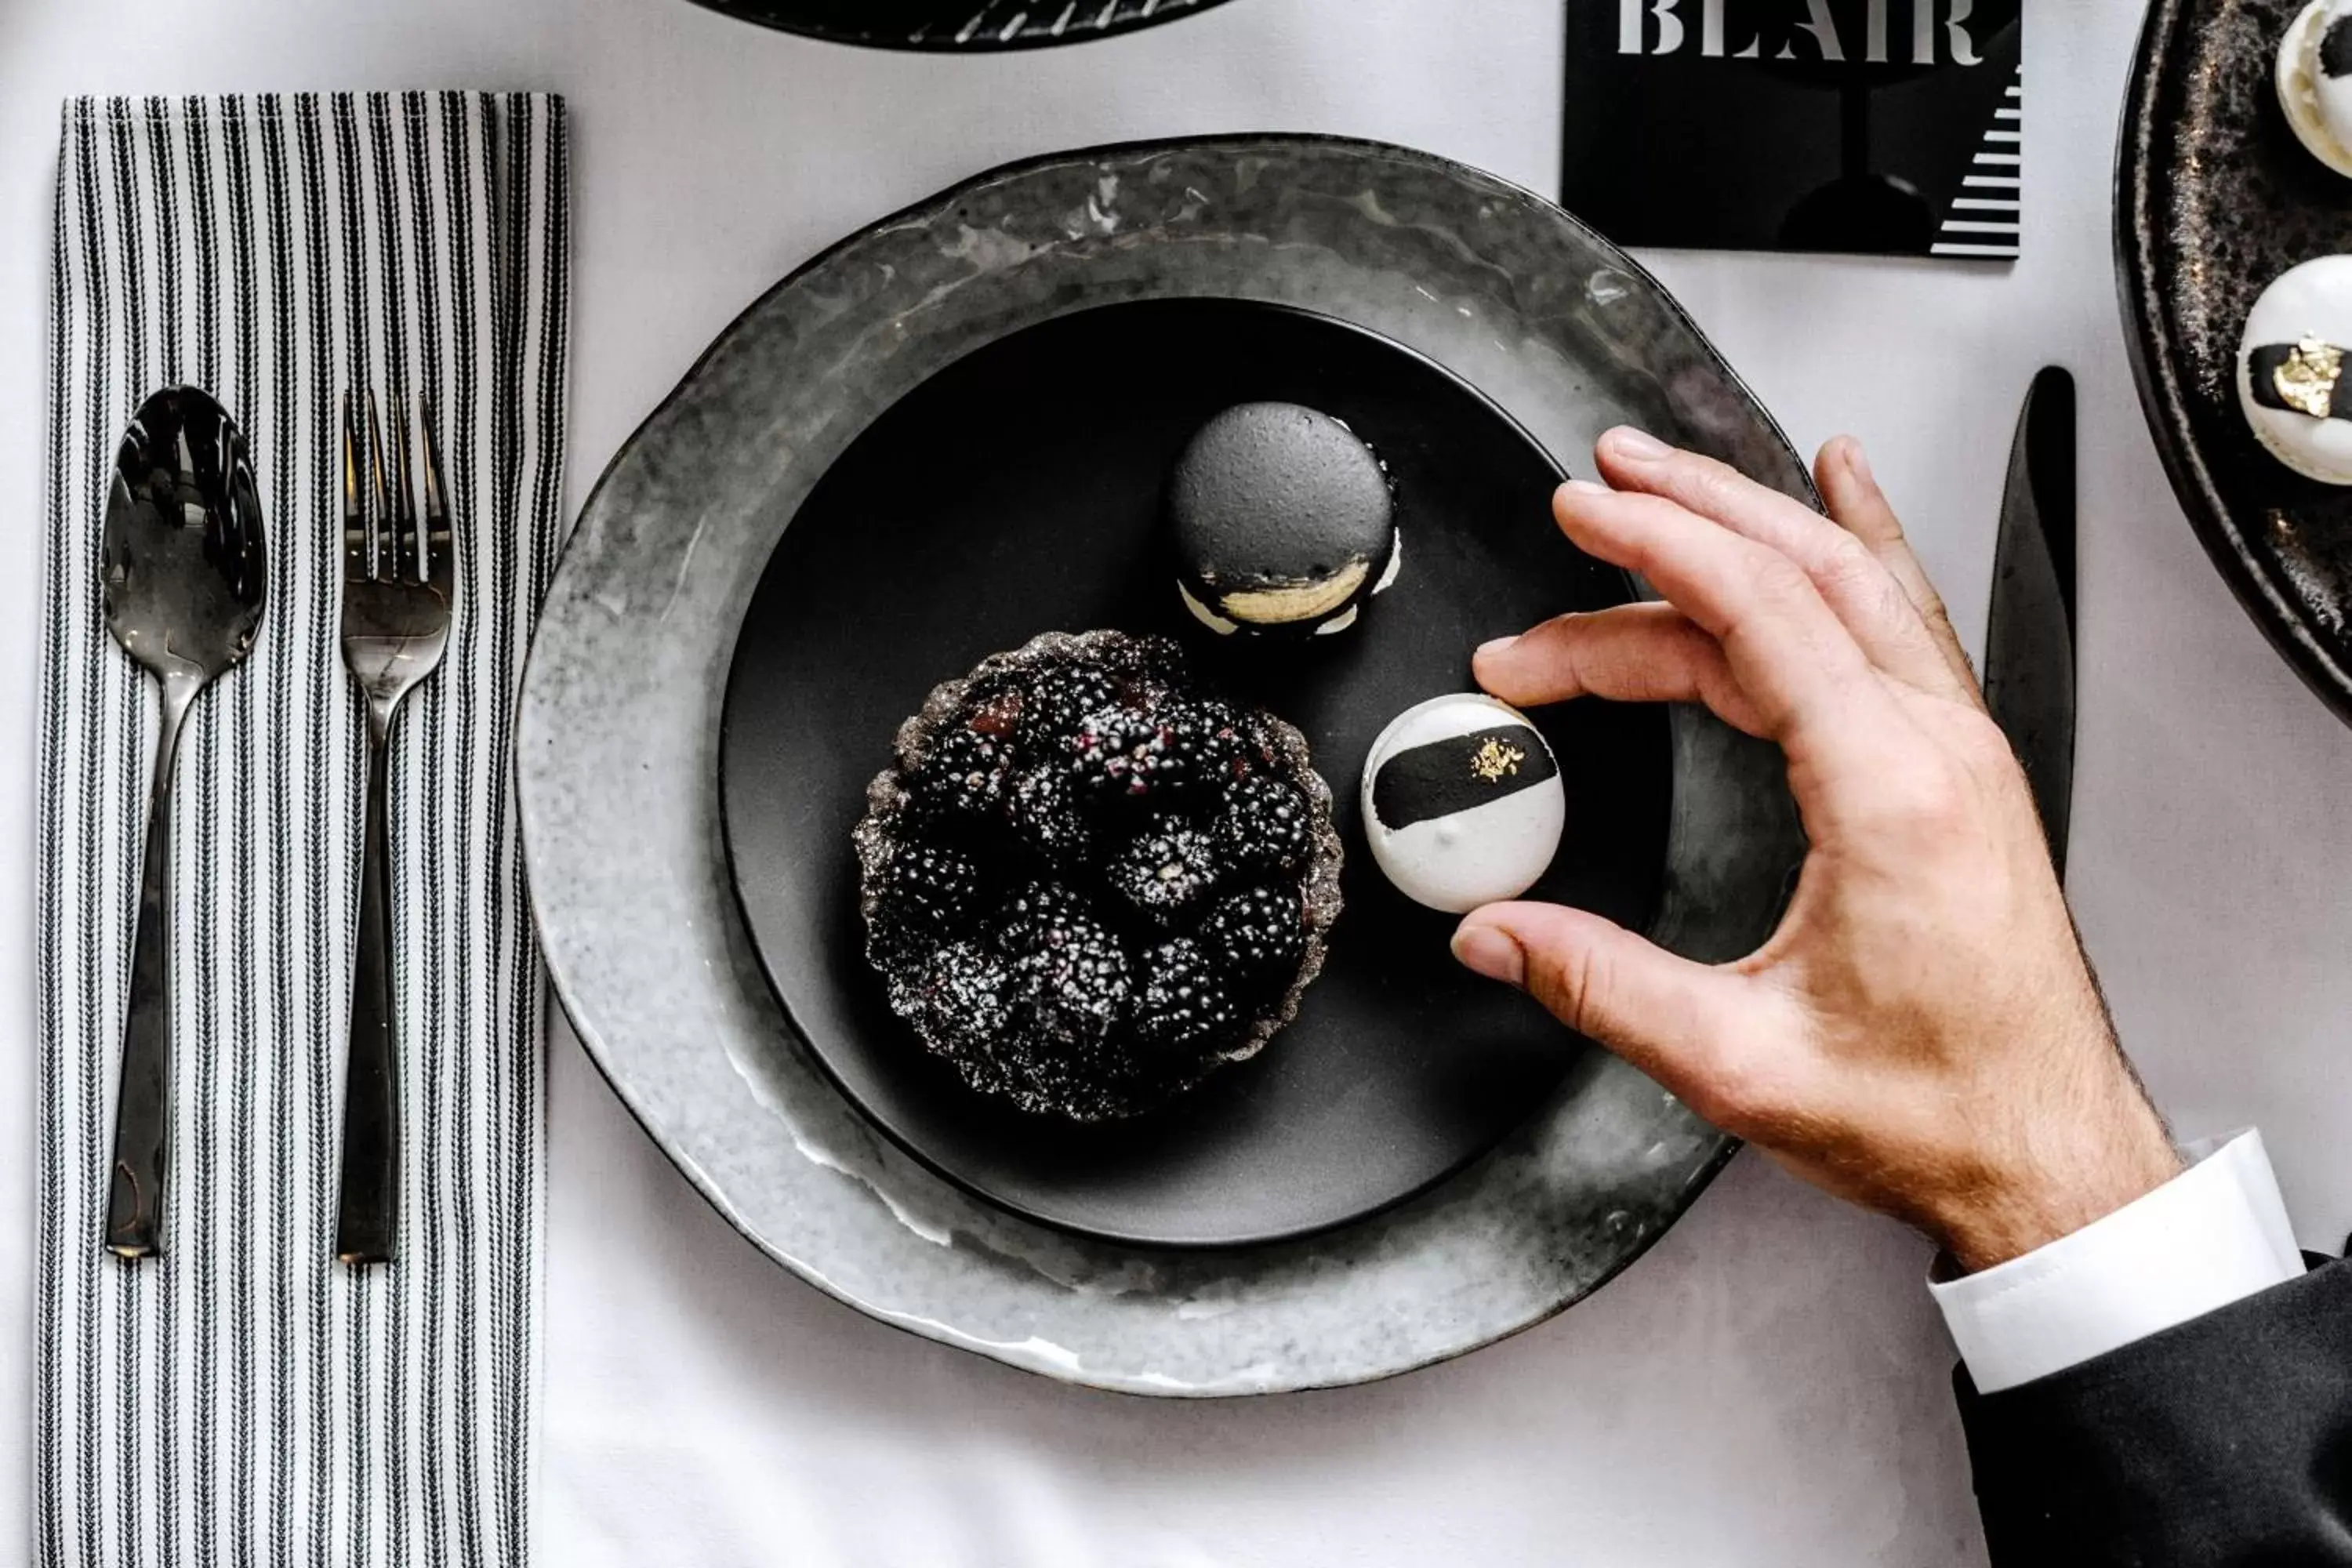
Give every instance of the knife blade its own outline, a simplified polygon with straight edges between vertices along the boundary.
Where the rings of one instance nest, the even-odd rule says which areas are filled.
[[[2052,365],[2037,374],[2025,397],[2012,446],[1998,533],[1988,626],[1984,681],[1986,703],[2024,766],[2059,874],[2064,874],[2071,808],[2075,719],[2075,566],[2076,511],[2075,387],[2070,373]]]

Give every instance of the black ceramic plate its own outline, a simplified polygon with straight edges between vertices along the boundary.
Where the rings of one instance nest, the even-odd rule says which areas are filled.
[[[1531,1003],[1465,973],[1446,952],[1453,920],[1411,905],[1377,871],[1357,819],[1356,785],[1371,741],[1400,710],[1465,685],[1474,646],[1559,612],[1628,600],[1629,579],[1574,550],[1548,522],[1548,496],[1561,477],[1550,458],[1493,405],[1427,360],[1365,331],[1303,311],[1222,299],[1106,305],[1017,331],[966,356],[888,409],[835,463],[784,532],[747,616],[729,688],[722,736],[723,817],[749,923],[771,978],[801,1033],[856,1101],[913,1152],[971,1190],[1035,1219],[1123,1239],[1171,1244],[1259,1242],[1332,1226],[1396,1203],[1477,1157],[1545,1102],[1580,1046]],[[1298,1017],[1254,1060],[1227,1068],[1171,1108],[1134,1122],[1087,1130],[1005,1109],[970,1091],[889,1011],[863,952],[850,833],[898,725],[934,684],[1043,630],[1101,626],[1179,637],[1205,678],[1297,723],[1335,795],[1348,856],[1344,910]],[[1349,632],[1281,650],[1215,637],[1182,611],[1156,525],[1165,471],[1192,430],[1223,406],[1266,397],[1300,402],[1343,418],[1390,463],[1401,501],[1402,574]],[[1578,903],[1639,928],[1657,903],[1672,794],[1664,711],[1591,702],[1538,715],[1570,784],[1570,830],[1538,896]]]
[[[1098,38],[1194,15],[1224,0],[697,0],[711,9],[774,28],[847,43],[889,48],[936,51],[978,51],[1045,47]]]
[[[2266,453],[2245,426],[2234,391],[2235,358],[2245,320],[2263,288],[2294,264],[2352,248],[2352,184],[2312,158],[2287,127],[2271,80],[2276,47],[2303,0],[2154,0],[2145,25],[2126,109],[2117,179],[2118,279],[2142,402],[2171,482],[2207,551],[2249,611],[2301,675],[2342,716],[2352,721],[2352,490],[2302,479]]]

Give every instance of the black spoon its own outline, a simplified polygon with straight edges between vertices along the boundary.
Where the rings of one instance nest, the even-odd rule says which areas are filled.
[[[183,386],[152,394],[137,410],[121,442],[104,527],[102,567],[109,629],[132,659],[160,679],[162,701],[124,1039],[104,1246],[123,1258],[145,1257],[160,1251],[168,1147],[172,1019],[169,954],[171,802],[173,770],[182,722],[198,692],[248,654],[260,625],[266,582],[262,515],[241,434],[228,414],[206,392]]]

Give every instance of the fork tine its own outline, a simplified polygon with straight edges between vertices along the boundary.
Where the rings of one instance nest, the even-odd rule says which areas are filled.
[[[441,478],[433,405],[428,399],[421,406],[420,431],[423,466],[424,513],[424,535],[426,541],[426,578],[446,599],[454,583],[454,538]]]
[[[371,576],[380,581],[396,578],[398,521],[393,510],[384,465],[385,446],[376,397],[371,387],[366,394],[367,435],[370,450],[371,487]]]
[[[405,584],[425,582],[422,531],[416,512],[412,477],[412,450],[413,434],[405,396],[395,392],[393,400],[392,426],[394,460],[392,531],[395,565],[392,574]]]
[[[362,489],[357,410],[353,395],[348,389],[342,395],[342,447],[344,549],[346,577],[362,581],[373,575],[373,542],[366,505]]]

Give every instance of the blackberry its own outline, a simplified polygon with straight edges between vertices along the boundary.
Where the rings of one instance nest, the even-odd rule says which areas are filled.
[[[1031,1111],[1049,1111],[1086,1123],[1114,1120],[1134,1114],[1149,1096],[1137,1092],[1148,1087],[1134,1058],[1097,1039],[1076,1045],[1028,1021],[1020,1018],[997,1040],[991,1066],[1013,1100]]]
[[[1111,888],[1138,910],[1161,924],[1177,924],[1200,908],[1216,882],[1219,868],[1209,836],[1186,827],[1146,834],[1130,841],[1108,862],[1104,873]]]
[[[887,951],[904,951],[968,931],[981,909],[983,894],[981,870],[970,856],[952,847],[920,840],[902,842],[893,853],[878,881],[872,930],[876,941]]]
[[[920,995],[927,1022],[937,1044],[957,1054],[985,1060],[992,1042],[1008,1027],[1013,976],[1012,968],[1001,956],[981,943],[968,941],[952,943],[939,950],[922,976]]]
[[[1070,663],[1041,671],[1024,693],[1015,736],[1025,755],[1037,759],[1056,753],[1074,734],[1087,715],[1116,704],[1116,691],[1110,678],[1097,667]]]
[[[940,739],[913,784],[911,805],[919,822],[992,816],[1002,808],[1007,796],[1010,751],[1000,738],[961,726]]]
[[[1294,872],[1304,867],[1313,851],[1316,831],[1307,800],[1296,787],[1278,778],[1259,775],[1242,778],[1228,788],[1211,830],[1219,854],[1233,865]]]
[[[1307,936],[1302,898],[1297,889],[1260,885],[1223,897],[1213,906],[1201,926],[1199,939],[1205,951],[1226,964],[1242,985],[1255,991],[1277,991],[1291,984],[1305,955]]]
[[[1234,781],[1273,769],[1275,759],[1255,723],[1238,708],[1216,698],[1193,698],[1183,705],[1188,711],[1184,726],[1200,736],[1205,774],[1219,780]]]
[[[1003,909],[997,928],[998,945],[1008,956],[1017,958],[1066,940],[1056,932],[1079,921],[1096,919],[1085,897],[1057,881],[1033,881],[1019,889]]]
[[[1023,927],[1018,946],[1004,943],[1012,963],[1011,1027],[1029,1044],[1064,1055],[1093,1052],[1106,1041],[1129,998],[1131,984],[1128,956],[1108,928],[1083,909],[1057,900]]]
[[[1067,743],[1071,774],[1087,796],[1099,802],[1164,805],[1178,800],[1202,781],[1209,766],[1204,735],[1192,716],[1179,709],[1156,716],[1109,707],[1085,717]]]
[[[1245,1019],[1208,954],[1192,939],[1175,938],[1153,949],[1144,961],[1142,987],[1135,1006],[1135,1028],[1138,1040],[1154,1053],[1214,1050],[1237,1039]]]
[[[1008,792],[1007,815],[1016,835],[1043,858],[1055,865],[1069,866],[1087,858],[1094,846],[1093,826],[1083,809],[1077,786],[1064,770],[1051,763],[1029,768],[1014,777]]]

